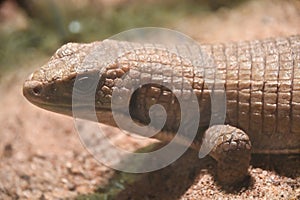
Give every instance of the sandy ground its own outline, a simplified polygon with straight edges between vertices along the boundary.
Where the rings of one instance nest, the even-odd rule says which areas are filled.
[[[58,199],[73,198],[79,194],[86,194],[96,191],[101,192],[103,188],[116,173],[109,168],[96,162],[81,144],[75,129],[73,119],[44,111],[28,103],[23,97],[21,91],[23,81],[32,69],[14,72],[1,79],[0,88],[1,95],[0,130],[0,199]],[[223,189],[214,181],[215,167],[215,162],[209,158],[199,161],[196,156],[195,152],[188,151],[185,156],[169,167],[153,173],[144,174],[131,183],[120,192],[116,199],[268,199],[300,199],[300,167],[299,155],[281,156],[263,156],[257,155],[253,156],[249,180],[245,183],[236,188]],[[202,17],[193,17],[181,20],[171,26],[203,42],[213,42],[258,39],[273,36],[281,36],[300,33],[300,1],[291,1],[268,0],[266,1],[250,1],[232,9],[221,9],[214,15]],[[141,145],[130,137],[124,135],[120,137],[117,130],[108,127],[104,129],[122,145],[134,149]]]

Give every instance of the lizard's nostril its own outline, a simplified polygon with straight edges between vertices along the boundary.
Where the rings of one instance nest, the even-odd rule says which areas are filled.
[[[39,86],[36,86],[32,89],[33,93],[33,94],[37,96],[41,94],[42,89],[41,85],[37,85]]]
[[[40,82],[36,81],[34,81],[28,80],[27,82],[26,80],[23,86],[23,92],[24,96],[31,99],[31,98],[35,96],[36,97],[41,96],[43,89],[42,84]]]

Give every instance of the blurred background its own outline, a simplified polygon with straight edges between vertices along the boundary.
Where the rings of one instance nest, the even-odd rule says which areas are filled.
[[[289,32],[298,32],[296,27],[292,30],[284,24],[287,19],[290,24],[299,25],[293,15],[297,14],[297,7],[300,2],[289,0],[284,4],[277,1],[258,1],[236,0],[229,1],[221,0],[149,0],[143,1],[131,0],[13,0],[0,0],[0,73],[14,67],[23,65],[24,61],[36,61],[45,56],[51,55],[58,47],[67,42],[90,42],[96,40],[102,40],[115,34],[132,28],[153,26],[162,27],[178,30],[190,36],[199,41],[212,42],[258,38],[267,35],[272,36],[278,34],[272,28],[276,26],[281,28],[279,34],[283,35]],[[242,31],[243,38],[238,37]]]
[[[101,40],[123,31],[133,28],[148,26],[164,27],[178,30],[190,34],[189,30],[185,28],[191,18],[201,18],[219,9],[230,8],[243,2],[241,1],[234,1],[214,0],[210,1],[200,0],[191,0],[185,1],[175,0],[164,0],[166,1],[152,0],[141,1],[133,0],[32,0],[2,0],[0,3],[0,41],[1,45],[0,60],[0,70],[2,72],[20,64],[27,60],[37,60],[43,56],[52,54],[58,47],[67,42],[90,42],[96,40]]]
[[[164,27],[182,32],[202,43],[212,43],[259,39],[296,34],[300,34],[300,0],[294,0],[184,0],[69,0],[0,0],[0,140],[0,199],[57,199],[72,198],[80,194],[85,194],[93,192],[105,193],[103,187],[111,178],[113,171],[107,167],[96,162],[82,146],[74,128],[73,119],[42,110],[27,102],[22,95],[22,85],[27,76],[35,69],[46,63],[52,54],[63,44],[69,42],[90,42],[96,40],[102,40],[120,32],[133,28],[144,27]],[[187,192],[190,185],[186,185],[176,179],[168,184],[160,184],[167,180],[160,180],[163,176],[158,174],[158,182],[142,186],[140,182],[137,186],[138,190],[131,193],[143,195],[149,194],[148,199],[181,199],[191,199],[187,196],[194,193],[193,189]],[[280,181],[272,186],[274,190],[260,182],[246,193],[236,194],[235,198],[240,199],[242,194],[246,198],[252,196],[259,198],[272,199],[295,197],[300,193],[299,179],[287,180],[279,177]],[[226,197],[231,198],[230,194],[225,194],[216,187],[210,175],[205,174],[204,178],[200,173],[202,183],[198,188],[207,188],[193,198],[201,197],[206,198],[221,198]],[[141,147],[129,137],[120,135],[117,129],[107,128],[112,139],[118,141],[121,145],[134,149]],[[261,176],[274,177],[268,170],[262,173],[259,169],[253,172]],[[124,187],[120,181],[115,184],[119,189]],[[168,177],[174,177],[172,172]],[[178,182],[183,188],[179,189]],[[184,174],[183,170],[178,174]]]

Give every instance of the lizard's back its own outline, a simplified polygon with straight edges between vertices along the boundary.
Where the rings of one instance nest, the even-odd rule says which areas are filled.
[[[226,91],[226,123],[244,130],[249,136],[252,143],[253,152],[260,153],[300,153],[300,35],[286,38],[269,39],[260,41],[253,41],[215,45],[205,45],[201,46],[201,51],[212,58],[217,70],[216,71],[224,82],[224,88]],[[174,101],[174,95],[169,94],[169,90],[161,86],[150,85],[142,87],[134,96],[132,108],[133,117],[146,124],[149,123],[149,118],[148,113],[151,106],[158,103],[164,106],[168,114],[168,116],[165,127],[167,131],[177,130],[180,123],[180,107],[178,101]],[[191,65],[184,66],[180,71],[179,64],[173,68],[179,73],[172,74],[174,80],[186,71],[194,71],[194,77],[192,78],[187,74],[185,78],[191,80],[194,92],[197,94],[201,112],[201,117],[200,126],[206,126],[209,124],[211,107],[210,103],[210,96],[203,77],[197,77],[195,67]],[[142,60],[137,56],[133,62],[142,63],[146,60],[151,60],[151,55],[145,55]],[[164,68],[160,67],[161,73],[164,74]],[[172,64],[172,58],[169,62],[165,65]],[[122,57],[117,62],[122,63]],[[137,66],[133,69],[139,70]],[[161,79],[167,79],[167,76]]]

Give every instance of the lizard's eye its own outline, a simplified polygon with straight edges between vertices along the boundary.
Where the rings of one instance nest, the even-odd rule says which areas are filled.
[[[86,94],[91,92],[95,91],[99,81],[99,77],[97,75],[93,74],[88,74],[84,75],[80,75],[76,77],[74,85],[74,89],[79,92],[82,93]]]

